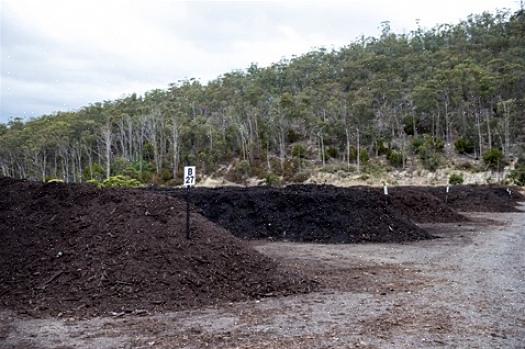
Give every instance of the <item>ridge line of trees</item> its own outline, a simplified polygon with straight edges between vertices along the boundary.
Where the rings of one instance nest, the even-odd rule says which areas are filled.
[[[59,178],[67,182],[79,182],[122,174],[147,182],[178,182],[182,166],[187,163],[198,165],[201,174],[232,173],[240,176],[277,174],[291,178],[311,166],[323,166],[332,161],[339,161],[349,169],[360,171],[369,158],[386,155],[394,166],[405,167],[408,159],[418,158],[431,170],[439,165],[439,158],[457,152],[480,158],[498,152],[505,157],[521,155],[525,137],[525,13],[521,10],[514,13],[507,11],[474,15],[455,25],[440,25],[428,30],[418,29],[408,34],[393,34],[386,21],[378,38],[364,38],[338,50],[320,49],[264,67],[253,64],[244,71],[231,71],[204,85],[194,79],[174,83],[166,90],[153,90],[140,97],[134,94],[118,100],[91,104],[75,112],[59,112],[23,122],[19,117],[0,125],[0,173],[5,176],[36,179]]]

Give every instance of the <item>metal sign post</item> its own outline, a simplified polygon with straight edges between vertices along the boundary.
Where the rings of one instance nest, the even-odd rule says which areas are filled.
[[[196,166],[184,166],[184,185],[186,188],[186,235],[187,239],[191,239],[190,220],[190,193],[191,187],[195,186],[196,178]]]

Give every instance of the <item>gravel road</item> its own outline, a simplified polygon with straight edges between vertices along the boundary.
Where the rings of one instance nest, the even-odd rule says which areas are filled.
[[[493,223],[425,225],[440,239],[406,244],[327,245],[288,243],[253,243],[256,249],[281,261],[286,266],[299,269],[322,284],[322,291],[305,295],[266,299],[181,312],[136,316],[107,317],[84,320],[71,318],[33,319],[16,315],[5,310],[0,312],[0,348],[257,348],[525,348],[525,213],[506,213],[489,216],[485,214],[477,217],[495,219]]]

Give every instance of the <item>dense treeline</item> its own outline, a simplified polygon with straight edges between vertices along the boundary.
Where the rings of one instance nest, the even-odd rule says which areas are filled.
[[[523,11],[512,13],[502,12],[472,16],[457,25],[441,25],[429,30],[418,30],[402,35],[392,33],[387,22],[383,23],[380,37],[362,39],[338,50],[319,49],[266,67],[251,66],[244,71],[230,72],[204,85],[193,79],[172,84],[167,90],[153,90],[142,96],[132,95],[122,99],[89,105],[76,112],[60,112],[24,122],[16,117],[5,125],[0,124],[0,168],[3,175],[35,179],[56,178],[78,182],[94,178],[100,179],[115,174],[125,174],[143,181],[180,180],[182,166],[187,163],[196,164],[201,172],[209,174],[224,168],[235,174],[265,176],[269,173],[291,177],[313,166],[323,166],[330,161],[350,170],[361,170],[369,158],[385,155],[394,166],[404,167],[409,159],[417,158],[426,168],[435,169],[447,154],[458,151],[479,158],[488,155],[517,156],[525,140],[525,15]]]

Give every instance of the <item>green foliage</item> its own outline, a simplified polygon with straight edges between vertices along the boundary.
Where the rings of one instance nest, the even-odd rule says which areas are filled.
[[[444,146],[444,142],[441,140],[437,140],[427,135],[423,136],[415,137],[412,142],[412,146],[414,153],[418,155],[422,162],[424,168],[430,171],[434,171],[438,169],[441,164],[441,157],[439,153],[443,150]]]
[[[494,170],[501,170],[504,164],[503,161],[503,154],[501,150],[497,148],[493,148],[484,154],[483,155],[483,161],[484,163],[489,169]]]
[[[89,166],[85,167],[83,171],[83,179],[87,181],[87,180],[94,179],[100,181],[104,179],[105,177],[105,171],[103,167],[97,163],[95,163],[91,166],[91,170]]]
[[[433,153],[431,154],[426,154],[421,157],[423,165],[424,168],[430,171],[436,171],[439,167],[441,164],[441,160],[438,154]]]
[[[248,160],[240,160],[235,163],[225,177],[228,180],[234,182],[242,182],[249,178],[252,175],[251,172],[252,169]]]
[[[337,158],[338,154],[337,148],[330,146],[331,147],[327,147],[325,151],[325,158],[329,159],[330,158]]]
[[[442,152],[444,148],[444,141],[440,139],[436,139],[427,135],[423,135],[425,136],[421,136],[415,137],[412,141],[412,147],[414,152],[422,157],[428,155],[429,153]]]
[[[385,173],[385,168],[378,163],[369,162],[364,169],[365,173],[368,175],[368,179],[369,177],[378,178],[382,177]]]
[[[516,168],[510,173],[509,178],[515,185],[524,186],[525,186],[525,165],[521,165]]]
[[[414,135],[415,121],[415,117],[411,115],[408,115],[403,118],[403,128],[404,132],[408,135]]]
[[[363,164],[369,161],[369,155],[367,149],[363,148],[360,148],[360,162]],[[350,150],[350,154],[349,159],[352,161],[356,161],[357,157],[357,150],[355,147],[351,147]]]
[[[166,169],[162,169],[160,175],[162,181],[165,182],[169,181],[169,180],[173,179],[173,175],[172,170],[164,168]]]
[[[378,140],[376,143],[376,146],[378,155],[387,155],[387,158],[390,153],[390,151],[391,151],[386,142],[382,140]]]
[[[310,173],[306,171],[296,173],[291,179],[291,182],[296,183],[302,183],[309,179],[311,174]]]
[[[130,162],[126,159],[122,157],[117,157],[112,163],[111,173],[115,175],[119,175],[124,173],[124,170],[130,166]]]
[[[464,180],[463,176],[462,174],[454,173],[449,176],[448,183],[452,185],[459,185],[463,184]]]
[[[289,143],[294,143],[300,141],[302,137],[299,133],[292,129],[290,129],[289,131],[288,129],[287,139]]]
[[[454,144],[456,151],[460,154],[469,154],[473,153],[475,148],[474,143],[471,139],[463,137],[459,137]]]
[[[141,182],[135,179],[126,176],[120,175],[116,175],[118,176],[113,176],[109,178],[102,181],[95,180],[95,179],[89,180],[85,183],[95,185],[99,188],[138,188],[144,185]]]
[[[361,164],[364,164],[368,162],[369,158],[368,150],[361,147],[359,156]]]
[[[175,160],[180,168],[187,162],[197,165],[201,174],[209,174],[235,163],[230,177],[240,182],[248,176],[264,177],[270,162],[271,171],[287,180],[304,171],[304,164],[318,157],[320,144],[316,140],[322,132],[326,158],[337,158],[346,153],[347,143],[356,144],[358,135],[362,151],[358,155],[354,146],[349,157],[354,162],[358,156],[365,167],[370,155],[366,150],[375,149],[379,155],[387,155],[392,166],[399,165],[399,156],[388,149],[403,144],[412,138],[412,150],[426,168],[434,169],[439,166],[445,138],[457,137],[456,150],[460,153],[473,153],[477,147],[478,132],[493,131],[492,144],[498,146],[510,140],[511,149],[517,145],[525,127],[523,89],[525,82],[523,12],[500,11],[494,14],[474,15],[457,24],[417,30],[407,34],[395,34],[385,25],[380,37],[361,40],[337,50],[318,49],[265,67],[251,66],[245,71],[227,72],[203,85],[197,80],[178,81],[165,90],[156,89],[139,96],[135,94],[117,100],[90,104],[75,112],[60,112],[25,121],[17,117],[0,126],[0,160],[2,171],[16,177],[24,176],[38,180],[51,174],[68,182],[93,179],[103,181],[107,164],[111,165],[111,174],[123,175],[144,182],[169,183]],[[473,116],[483,109],[491,114],[478,120]],[[482,136],[481,149],[489,148],[488,137]],[[111,144],[105,144],[104,133],[110,136]],[[112,151],[108,160],[105,152],[106,145]],[[488,159],[489,166],[500,166]],[[245,158],[248,163],[236,163]],[[287,159],[282,165],[278,158]]]
[[[306,158],[307,154],[307,152],[306,147],[302,144],[294,144],[292,148],[292,156],[295,158],[302,159]]]
[[[265,184],[268,186],[280,186],[281,182],[281,178],[277,175],[273,173],[268,173],[265,178]]]
[[[50,178],[52,179],[46,179],[46,183],[64,183],[64,180],[55,178]]]
[[[399,168],[403,166],[403,156],[401,152],[399,151],[393,150],[389,152],[387,158],[392,166]]]

